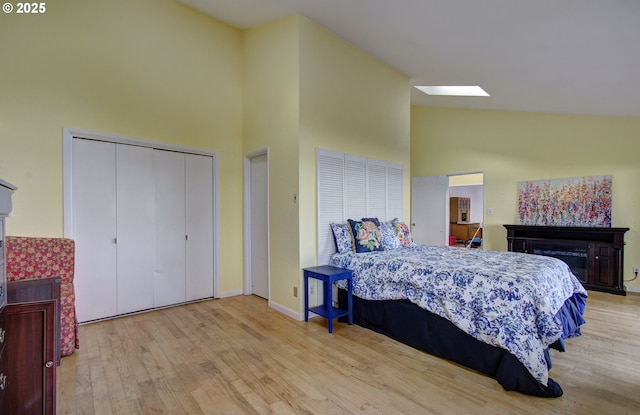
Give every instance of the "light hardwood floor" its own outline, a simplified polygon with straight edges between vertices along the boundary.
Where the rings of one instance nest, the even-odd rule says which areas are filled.
[[[327,333],[326,320],[318,317],[307,323],[295,321],[269,308],[265,300],[251,296],[240,296],[192,304],[81,326],[80,331],[81,350],[63,359],[58,371],[57,414],[462,414],[640,414],[640,295],[620,296],[591,292],[582,337],[567,340],[567,353],[552,352],[554,366],[549,374],[565,389],[561,398],[538,398],[506,391],[493,379],[456,364],[423,353],[359,326],[335,323],[333,335]]]

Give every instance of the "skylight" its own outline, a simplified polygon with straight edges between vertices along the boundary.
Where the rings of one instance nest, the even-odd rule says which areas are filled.
[[[416,88],[429,95],[461,96],[491,96],[479,86],[415,86]]]

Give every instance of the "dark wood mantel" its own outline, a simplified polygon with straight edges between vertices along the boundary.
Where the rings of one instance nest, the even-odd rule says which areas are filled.
[[[563,260],[561,252],[570,252],[573,257],[584,256],[581,265],[579,259],[572,263],[567,262],[576,276],[580,279],[585,288],[617,294],[627,295],[623,283],[624,235],[630,228],[536,226],[528,225],[503,225],[507,230],[508,251],[555,256]]]

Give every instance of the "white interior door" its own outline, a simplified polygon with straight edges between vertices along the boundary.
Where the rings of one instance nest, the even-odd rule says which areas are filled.
[[[116,275],[116,172],[116,159],[115,144],[74,138],[72,145],[72,171],[71,175],[73,236],[75,243],[75,275],[76,305],[78,320],[84,322],[107,317],[117,314]]]
[[[208,156],[185,154],[186,191],[185,193],[186,213],[186,301],[214,297],[214,271],[213,210],[213,158]]]
[[[154,166],[156,217],[155,224],[156,232],[155,245],[154,300],[154,306],[159,307],[184,302],[186,298],[186,265],[185,254],[186,216],[185,193],[185,154],[176,152],[161,150],[154,150]]]
[[[252,292],[254,294],[267,299],[269,298],[269,280],[268,243],[268,159],[266,154],[254,157],[250,159],[250,172],[251,180],[250,184],[251,216],[251,270]]]
[[[117,144],[116,148],[117,212],[117,286],[118,314],[122,314],[154,307],[154,285],[155,239],[155,202],[153,168],[153,148]]]
[[[435,245],[440,246],[448,244],[448,185],[448,176],[431,176],[429,177],[416,177],[412,178],[411,190],[411,201],[412,235],[416,243],[430,245]]]

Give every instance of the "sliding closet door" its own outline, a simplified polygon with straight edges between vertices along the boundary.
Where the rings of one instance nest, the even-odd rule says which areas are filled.
[[[156,307],[164,306],[184,302],[186,285],[185,276],[185,238],[186,234],[185,223],[185,157],[183,153],[161,150],[154,150],[155,199],[156,203],[156,261],[154,285]]]
[[[214,158],[210,155],[196,155],[169,149],[158,149],[141,141],[129,140],[69,137],[71,150],[65,153],[65,164],[70,174],[65,175],[65,235],[76,240],[76,300],[79,322],[85,322],[206,298],[212,298],[214,294]]]
[[[72,171],[71,176],[73,237],[75,241],[75,275],[76,305],[78,320],[83,322],[117,315],[116,278],[116,177],[115,171],[116,161],[115,144],[111,143],[74,138],[72,145]]]
[[[153,149],[145,147],[118,144],[116,148],[117,208],[117,310],[120,314],[152,308],[154,304],[154,292],[152,288],[154,283],[155,215],[155,207],[153,165]]]
[[[213,158],[208,156],[185,154],[186,166],[186,229],[187,233],[186,250],[186,301],[213,297],[214,278],[213,263]]]

